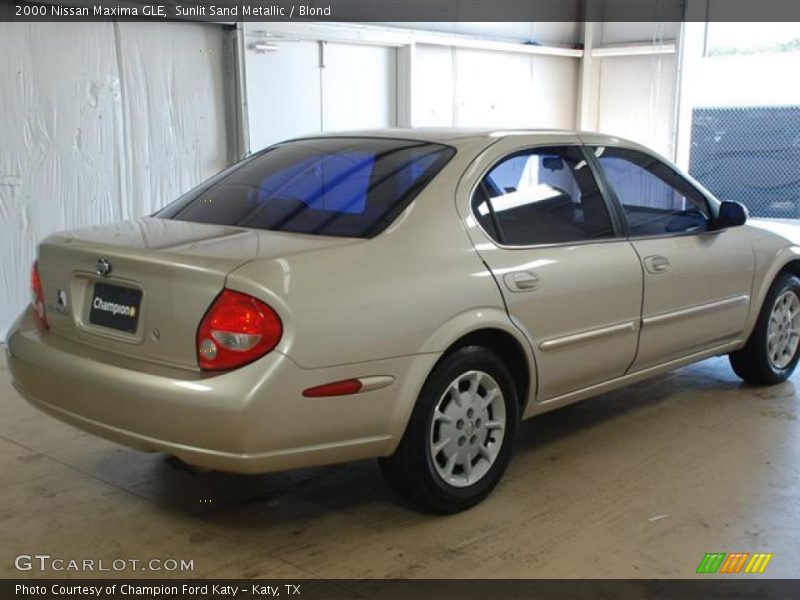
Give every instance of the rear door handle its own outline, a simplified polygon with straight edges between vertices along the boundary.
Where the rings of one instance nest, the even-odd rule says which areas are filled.
[[[507,288],[513,292],[522,292],[536,290],[540,284],[540,279],[535,273],[528,271],[517,271],[515,272],[507,273],[503,278]]]
[[[653,274],[662,274],[670,271],[671,267],[669,261],[666,257],[658,255],[650,256],[644,258],[645,267],[647,271]]]

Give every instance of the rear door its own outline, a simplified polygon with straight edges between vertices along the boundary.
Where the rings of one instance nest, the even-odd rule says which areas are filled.
[[[642,272],[638,257],[629,242],[621,236],[578,142],[555,134],[551,143],[538,137],[536,145],[518,136],[506,138],[484,151],[462,181],[459,190],[459,210],[463,212],[472,241],[498,283],[511,317],[529,338],[537,361],[538,401],[552,400],[571,392],[623,375],[635,358],[642,296]]]
[[[603,174],[609,191],[616,199],[626,222],[629,238],[641,260],[644,272],[644,295],[639,349],[632,372],[738,340],[743,334],[748,311],[754,267],[753,251],[743,229],[711,230],[712,208],[706,195],[668,164],[651,154],[634,148],[595,145],[589,148]]]

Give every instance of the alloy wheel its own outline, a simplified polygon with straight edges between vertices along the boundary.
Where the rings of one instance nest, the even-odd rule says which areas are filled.
[[[475,484],[483,478],[495,462],[502,447],[506,429],[506,413],[504,396],[498,383],[487,373],[480,371],[469,371],[460,375],[449,384],[437,403],[431,424],[429,439],[429,452],[436,472],[443,481],[454,487],[465,487]]]
[[[767,348],[769,361],[773,367],[778,370],[785,369],[792,361],[800,344],[800,299],[794,291],[788,289],[778,296],[771,312],[767,332]]]

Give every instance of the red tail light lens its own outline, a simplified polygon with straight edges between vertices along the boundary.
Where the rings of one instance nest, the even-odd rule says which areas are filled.
[[[306,389],[301,393],[305,397],[325,397],[347,395],[358,393],[363,386],[362,382],[357,379],[349,379],[330,383]]]
[[[282,336],[282,322],[273,309],[261,301],[247,294],[225,289],[215,300],[207,312],[198,329],[196,341],[198,362],[201,368],[207,370],[224,370],[242,366],[259,358],[276,347]]]
[[[35,313],[41,327],[48,328],[45,310],[44,294],[38,267],[38,261],[34,261],[31,272],[31,305]]]

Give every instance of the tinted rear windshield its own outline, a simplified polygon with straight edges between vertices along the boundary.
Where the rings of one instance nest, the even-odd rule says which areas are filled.
[[[162,218],[310,234],[353,237],[371,237],[385,229],[456,153],[453,148],[432,143],[378,138],[322,138],[289,142],[275,146],[244,160],[207,181],[155,215]]]

